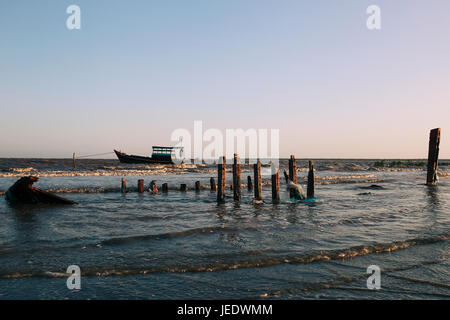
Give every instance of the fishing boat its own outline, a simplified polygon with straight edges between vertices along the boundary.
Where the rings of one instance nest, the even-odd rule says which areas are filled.
[[[142,156],[134,155],[129,155],[123,152],[117,150],[113,150],[121,163],[146,164],[153,163],[168,164],[183,163],[183,147],[174,147],[152,146],[152,153],[151,157]]]

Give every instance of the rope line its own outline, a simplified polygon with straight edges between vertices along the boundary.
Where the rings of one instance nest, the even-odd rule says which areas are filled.
[[[80,156],[76,156],[77,160],[79,158],[84,158],[103,155],[113,154],[115,152],[106,152],[108,153],[93,154]]]

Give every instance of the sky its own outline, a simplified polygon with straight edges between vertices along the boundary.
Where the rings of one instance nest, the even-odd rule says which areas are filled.
[[[193,131],[194,121],[202,120],[204,129],[280,129],[280,156],[286,157],[293,153],[297,158],[427,158],[429,129],[442,127],[440,158],[450,157],[450,1],[326,0],[176,0],[158,1],[70,0],[12,1],[0,0],[0,157],[71,157],[73,152],[82,155],[110,152],[115,148],[129,153],[149,155],[152,145],[173,145],[169,137],[175,129],[182,128]],[[66,8],[73,3],[81,8],[81,30],[68,30]],[[369,30],[366,25],[368,5],[378,5],[381,10],[381,30]]]

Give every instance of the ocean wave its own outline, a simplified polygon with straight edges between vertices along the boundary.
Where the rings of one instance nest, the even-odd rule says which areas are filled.
[[[362,290],[367,291],[367,289],[356,288],[352,287],[337,287],[343,284],[350,283],[363,279],[367,277],[365,269],[361,274],[350,277],[342,276],[338,279],[324,282],[310,283],[305,284],[302,288],[286,288],[263,293],[256,297],[247,297],[246,299],[264,298],[273,297],[278,297],[285,294],[295,294],[305,292],[315,291],[329,289],[354,290]],[[438,287],[450,288],[450,285],[442,284],[434,282],[420,280],[392,275],[393,272],[405,271],[418,268],[423,266],[441,263],[446,259],[442,258],[436,260],[426,261],[403,267],[386,268],[382,270],[384,276],[394,277],[399,279],[423,283]],[[419,295],[428,294],[423,292],[407,291],[403,289],[399,291],[384,288],[383,291],[418,294]],[[434,293],[428,295],[435,296],[450,297],[449,295]]]
[[[108,245],[115,245],[133,242],[149,241],[154,240],[183,237],[196,235],[209,234],[220,231],[227,231],[231,232],[233,231],[242,230],[242,228],[240,229],[230,227],[220,226],[213,226],[211,227],[205,227],[185,230],[183,231],[155,234],[142,235],[126,237],[120,237],[108,239],[101,242],[101,245],[105,246]]]
[[[111,246],[131,243],[136,242],[155,241],[163,239],[175,238],[179,238],[198,235],[206,235],[218,232],[230,232],[246,230],[254,230],[255,228],[251,227],[237,228],[222,226],[212,226],[208,227],[197,228],[180,231],[164,233],[149,234],[124,237],[119,237],[106,239],[99,242],[93,243],[64,246],[51,247],[49,246],[40,246],[35,248],[18,250],[10,245],[6,246],[0,247],[0,256],[28,253],[26,254],[34,254],[40,252],[47,252],[68,250],[77,249],[100,248],[104,246]],[[136,217],[132,218],[136,220]],[[148,219],[150,217],[144,217]]]
[[[316,177],[315,185],[343,184],[372,183],[386,182],[386,179],[378,179],[376,178],[370,179],[371,175],[364,175],[358,176],[353,175],[349,176],[330,176]],[[57,188],[52,188],[42,189],[45,191],[55,193],[78,193],[82,194],[99,193],[117,193],[121,192],[121,187],[75,187],[71,188],[67,187],[59,187]],[[174,190],[172,191],[180,190],[179,185],[168,185],[168,191]],[[137,192],[138,190],[137,186],[127,186],[127,192]],[[271,181],[269,180],[262,180],[262,187],[271,187]],[[211,186],[208,184],[202,184],[201,189],[211,190]],[[187,190],[194,190],[194,186],[187,185]],[[226,184],[225,188],[231,190],[232,184]],[[7,190],[0,190],[0,196],[3,196]],[[246,184],[241,184],[241,188],[245,189],[249,186]],[[302,180],[298,182],[304,184],[307,182]],[[115,174],[118,176],[124,176],[121,174]],[[161,187],[159,184],[158,186],[159,190]]]
[[[258,259],[251,259],[243,261],[228,262],[202,265],[175,265],[129,268],[131,267],[122,268],[118,267],[86,268],[82,268],[82,275],[87,276],[96,276],[100,277],[138,275],[142,274],[163,273],[210,272],[233,270],[239,269],[268,267],[283,264],[307,264],[322,261],[341,260],[354,258],[359,256],[363,256],[397,251],[406,249],[413,246],[432,244],[450,240],[450,235],[443,235],[429,238],[420,238],[390,243],[379,244],[364,246],[357,246],[345,249],[327,250],[309,254],[293,255],[281,257],[277,256],[272,257],[268,256],[264,256]],[[62,276],[60,272],[35,272],[29,271],[25,272],[1,271],[0,278],[50,277],[57,277]],[[112,239],[103,242],[103,244],[110,244],[123,243],[127,241],[146,240],[149,236]],[[218,227],[195,229],[192,234],[214,232]],[[167,234],[167,237],[173,236],[177,233],[171,234]],[[151,235],[154,237],[158,235]]]
[[[366,183],[374,183],[385,182],[388,180],[384,179],[342,179],[340,180],[332,180],[318,181],[314,184],[319,185],[339,184],[347,184]]]

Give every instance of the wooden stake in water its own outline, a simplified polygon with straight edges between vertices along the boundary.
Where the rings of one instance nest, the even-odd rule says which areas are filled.
[[[163,193],[167,193],[168,191],[168,184],[167,183],[163,183],[162,186],[162,191]]]
[[[211,191],[216,191],[217,187],[216,189],[216,183],[214,177],[211,177],[210,179],[210,183]]]
[[[248,176],[247,179],[247,183],[248,191],[252,191],[253,189],[253,185],[252,181],[251,176]]]
[[[289,161],[289,180],[296,184],[297,182],[297,176],[296,163],[295,156],[293,155],[291,155]],[[290,198],[292,198],[295,196],[294,191],[292,188],[290,191]]]
[[[240,201],[241,195],[241,167],[239,161],[238,155],[234,153],[233,173],[233,196],[234,200],[239,201]]]
[[[279,168],[276,166],[272,166],[272,202],[276,204],[280,202],[279,183]]]
[[[219,161],[218,168],[218,185],[217,200],[220,204],[221,203],[225,201],[225,194],[226,164],[226,159],[224,155]]]
[[[307,198],[314,198],[315,185],[314,168],[314,161],[312,160],[310,161],[309,162],[309,170],[308,174],[307,191]]]
[[[144,181],[143,179],[139,179],[138,182],[138,191],[139,193],[143,193],[144,191]]]
[[[127,192],[126,188],[127,190],[126,182],[126,178],[122,178],[121,191],[122,193],[126,193]]]
[[[76,155],[74,151],[73,156],[73,167],[75,170],[76,166]]]
[[[259,160],[258,159],[256,164],[254,164],[254,178],[255,182],[254,191],[254,196],[255,200],[262,200],[262,189],[261,174],[260,169],[261,171],[261,164]]]
[[[297,183],[297,173],[296,164],[296,160],[294,155],[291,155],[289,161],[289,178],[292,182]]]
[[[195,184],[195,191],[198,192],[201,190],[201,186],[200,181],[196,181]]]
[[[438,160],[441,129],[437,128],[430,131],[429,142],[428,160],[427,171],[427,185],[431,186],[436,184],[437,180]]]
[[[187,185],[185,184],[181,184],[180,187],[180,191],[185,192],[187,191]]]
[[[287,172],[286,171],[285,169],[284,171],[283,171],[286,183],[287,185],[289,182],[289,177]]]

